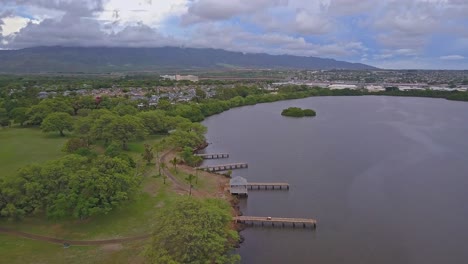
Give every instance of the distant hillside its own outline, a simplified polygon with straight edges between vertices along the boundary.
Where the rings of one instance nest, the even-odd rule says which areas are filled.
[[[140,71],[171,69],[213,69],[222,67],[231,68],[264,68],[309,69],[346,69],[355,70],[376,69],[369,65],[312,57],[305,57],[285,55],[253,54],[234,52],[216,49],[203,49],[170,47],[154,48],[117,48],[99,47],[93,48],[71,47],[38,47],[19,50],[6,50],[0,51],[0,72],[11,73],[63,72],[87,72]]]

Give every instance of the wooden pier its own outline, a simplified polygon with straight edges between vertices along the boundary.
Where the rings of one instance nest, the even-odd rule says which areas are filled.
[[[227,164],[210,166],[202,167],[197,168],[199,169],[211,172],[224,171],[236,169],[248,168],[248,164],[246,163],[235,163],[231,164]]]
[[[268,189],[277,190],[282,190],[284,189],[289,190],[289,184],[287,183],[265,183],[251,182],[247,184],[248,189],[253,190],[259,190],[263,189],[268,190]]]
[[[288,218],[266,217],[242,216],[237,216],[232,219],[237,223],[251,224],[253,226],[258,223],[262,226],[269,225],[276,227],[280,227],[291,226],[294,228],[297,226],[305,228],[309,227],[315,229],[318,222],[314,219],[296,218]]]
[[[213,154],[195,154],[195,155],[200,157],[204,159],[220,159],[229,158],[229,154],[227,153],[215,153]]]

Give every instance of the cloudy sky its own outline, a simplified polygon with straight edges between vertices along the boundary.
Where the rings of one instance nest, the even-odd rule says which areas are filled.
[[[326,57],[355,62],[361,62],[384,68],[419,68],[468,69],[468,0],[0,0],[0,49],[16,49],[38,46],[99,46],[144,47],[174,46],[219,48],[236,51]]]

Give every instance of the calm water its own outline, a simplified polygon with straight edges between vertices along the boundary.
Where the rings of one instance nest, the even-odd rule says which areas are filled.
[[[468,263],[468,103],[454,102],[438,99],[383,97],[363,97],[320,97],[251,106],[235,109],[207,119],[204,123],[208,128],[207,140],[212,143],[205,152],[227,152],[231,154],[230,159],[205,162],[209,164],[232,162],[249,162],[249,169],[234,171],[234,175],[243,176],[252,181],[266,182],[283,181],[291,184],[290,191],[249,191],[249,197],[240,203],[244,215],[261,216],[306,217],[319,219],[317,230],[260,228],[249,228],[241,233],[246,239],[239,251],[244,263],[443,263]],[[280,116],[281,109],[291,106],[317,109],[318,117],[298,119]]]

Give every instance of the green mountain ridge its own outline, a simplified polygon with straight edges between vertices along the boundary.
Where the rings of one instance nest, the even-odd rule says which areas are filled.
[[[0,72],[7,73],[28,73],[81,72],[89,73],[102,72],[151,71],[169,69],[213,69],[226,68],[283,69],[299,69],[322,70],[338,69],[359,70],[371,70],[377,68],[359,63],[353,63],[331,59],[312,57],[304,57],[288,55],[271,55],[263,53],[248,53],[234,52],[217,49],[205,49],[172,47],[150,48],[126,48],[104,47],[37,47],[18,50],[0,50]]]

